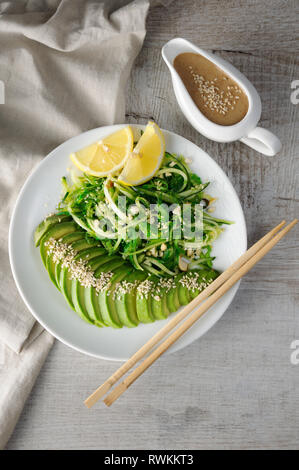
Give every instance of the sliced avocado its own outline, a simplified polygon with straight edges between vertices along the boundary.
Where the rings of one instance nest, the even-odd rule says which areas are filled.
[[[73,244],[73,243],[78,241],[79,240],[85,239],[85,232],[79,230],[77,231],[67,235],[62,238],[62,242],[68,244]],[[61,269],[61,263],[55,263],[55,279],[58,289],[60,290],[59,282]],[[49,258],[47,260],[47,265],[48,267]],[[52,258],[51,261],[53,263]]]
[[[70,275],[67,267],[62,268],[60,273],[59,284],[60,288],[66,299],[71,308],[75,310],[74,304],[72,298],[72,279],[70,279]],[[104,249],[99,247],[91,247],[91,248],[79,251],[75,258],[76,259],[87,259],[85,258],[91,259],[102,254],[103,254]]]
[[[151,297],[151,306],[152,312],[156,320],[157,319],[164,319],[168,317],[170,313],[170,311],[167,304],[167,293],[165,288],[160,287],[158,291],[152,296]]]
[[[107,256],[107,259],[105,263],[98,268],[95,272],[95,277],[99,277],[100,276],[102,272],[107,272],[111,271],[116,268],[123,265],[125,262],[123,259],[116,255],[114,256]]]
[[[97,267],[93,275],[97,278],[100,278],[101,274],[104,273],[112,272],[121,266],[125,263],[123,259],[118,256],[113,256],[103,255],[103,262],[99,264],[98,269]],[[91,304],[91,308],[98,321],[99,322],[106,326],[109,326],[105,321],[102,315],[101,305],[99,301],[99,297],[101,292],[97,292],[96,289],[86,289],[85,296],[89,296],[89,301],[86,301],[86,306]]]
[[[77,241],[72,244],[72,248],[78,253],[74,259],[85,258],[87,254],[87,258],[91,259],[97,256],[102,255],[105,251],[103,247],[97,246],[97,242],[90,244],[86,239],[82,239]],[[69,277],[67,267],[61,268],[60,269],[58,280],[58,284],[68,303],[73,310],[74,308],[74,304],[72,298],[72,281]]]
[[[101,311],[102,318],[106,324],[115,328],[121,328],[123,325],[120,320],[117,313],[115,301],[114,296],[114,292],[118,284],[125,278],[126,278],[132,269],[127,263],[125,263],[117,268],[113,268],[113,275],[110,281],[109,288],[108,288],[98,293],[98,300]]]
[[[90,260],[105,253],[105,249],[101,247],[97,246],[90,246],[89,244],[89,247],[84,249],[84,248],[80,250],[74,258],[76,260]]]
[[[38,226],[35,231],[34,236],[34,241],[36,246],[39,246],[40,242],[42,238],[45,234],[52,226],[57,224],[61,222],[71,221],[72,220],[70,216],[66,214],[61,215],[55,214],[45,218]]]
[[[176,283],[177,287],[178,297],[180,305],[187,305],[192,299],[192,298],[189,291],[187,287],[183,285],[180,281],[182,278],[186,273],[182,273],[180,274],[176,275],[174,279]]]
[[[90,318],[86,309],[85,310],[84,297],[82,299],[82,291],[85,289],[79,283],[79,282],[73,279],[71,282],[71,299],[73,303],[75,312],[76,312],[81,318],[89,323],[94,324],[94,321]]]
[[[89,317],[99,326],[108,326],[104,322],[101,314],[98,302],[93,300],[97,295],[95,287],[86,287],[84,290],[84,301]],[[108,255],[103,255],[92,259],[89,264],[90,268],[95,272],[100,266],[106,263],[108,259]]]
[[[189,290],[191,298],[192,299],[193,299],[207,287],[205,286],[211,283],[219,276],[219,272],[215,270],[212,269],[208,270],[204,269],[205,270],[190,271],[190,275],[194,276],[195,274],[197,278],[196,283],[197,284],[196,288],[192,288]]]
[[[61,266],[61,263],[57,262],[55,263],[51,254],[47,254],[46,261],[46,267],[48,271],[49,275],[50,278],[56,287],[60,290],[58,282],[59,277],[57,277],[58,271],[58,266]],[[85,236],[84,235],[83,231],[78,231],[71,233],[64,236],[61,240],[62,243],[69,244],[83,238]]]
[[[62,292],[70,307],[74,310],[75,310],[75,308],[72,299],[72,281],[69,276],[68,270],[65,268],[63,268],[60,273],[59,286]]]
[[[68,234],[74,232],[79,229],[76,223],[72,221],[68,222],[63,222],[52,226],[46,233],[42,238],[40,242],[40,251],[42,260],[45,267],[47,268],[46,262],[47,256],[47,247],[45,244],[50,238],[59,239]]]
[[[175,286],[175,288],[171,288],[167,294],[166,295],[167,305],[170,312],[175,312],[180,308],[180,304],[178,294],[178,290]]]
[[[71,291],[72,299],[75,310],[83,319],[100,327],[104,326],[103,323],[97,321],[94,314],[91,316],[87,307],[85,295],[86,288],[81,285],[78,280],[72,279]],[[102,257],[102,253],[100,255],[90,259],[90,260],[87,264],[88,268],[89,266],[94,272],[94,266]],[[80,259],[89,259],[84,256],[80,255]]]
[[[140,322],[146,323],[150,323],[155,321],[155,318],[153,314],[151,305],[151,301],[152,291],[147,294],[142,292],[138,289],[137,288],[136,295],[136,304],[137,316]],[[146,280],[144,281],[147,281],[154,283],[157,278],[154,276],[148,276]]]
[[[65,235],[62,239],[62,243],[69,244],[73,244],[73,243],[85,238],[85,232],[78,227],[78,230],[69,234]]]
[[[131,288],[126,292],[117,292],[115,299],[115,304],[117,313],[120,321],[124,326],[131,327],[135,327],[139,324],[139,320],[137,315],[136,302],[136,287],[138,286],[132,287],[133,283],[139,283],[147,278],[147,273],[135,270],[129,275],[124,280],[131,284]]]
[[[155,295],[153,295],[151,300],[152,310],[153,314],[156,319],[164,319],[168,317],[170,313],[176,311],[180,305],[178,297],[174,294],[178,291],[176,282],[174,277],[167,277],[158,279],[155,290]]]
[[[99,242],[94,239],[89,239],[87,240],[84,236],[84,238],[73,243],[72,247],[75,251],[79,251],[90,248],[91,247],[98,247],[103,249]]]

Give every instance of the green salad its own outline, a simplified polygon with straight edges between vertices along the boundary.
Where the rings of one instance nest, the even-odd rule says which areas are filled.
[[[99,178],[85,174],[78,176],[73,170],[68,182],[65,176],[62,180],[64,195],[58,207],[60,214],[69,213],[74,221],[92,237],[99,240],[109,255],[117,254],[132,264],[136,269],[145,271],[160,277],[173,276],[181,271],[212,267],[213,259],[211,252],[214,241],[223,230],[223,225],[230,224],[230,221],[213,217],[210,212],[214,199],[207,193],[209,182],[202,182],[201,178],[190,170],[184,157],[165,152],[164,160],[157,174],[148,182],[136,187],[130,187],[122,184],[114,177]],[[196,233],[196,215],[199,222]]]
[[[157,134],[153,133],[154,124],[150,123],[149,133],[153,139],[159,135],[161,139],[161,152],[154,171],[151,166],[153,145],[144,137],[144,147],[137,152],[132,139],[129,155],[132,172],[141,167],[142,180],[135,179],[136,187],[121,177],[123,170],[119,164],[117,171],[99,174],[91,177],[92,172],[78,171],[77,166],[70,168],[68,176],[62,178],[63,193],[55,213],[48,216],[40,223],[35,232],[35,245],[39,247],[43,263],[54,285],[64,296],[69,306],[85,321],[99,327],[136,327],[140,322],[147,323],[166,318],[181,306],[189,303],[220,274],[213,267],[212,247],[214,242],[230,221],[213,217],[214,199],[208,192],[209,183],[191,171],[185,157],[165,152],[161,131],[156,128]],[[95,143],[75,155],[80,166],[83,160],[90,163],[98,150],[96,165],[98,171],[104,169],[103,158],[109,164],[115,157],[113,144],[108,136],[105,142]],[[130,129],[123,132],[122,137],[130,136]],[[100,174],[110,174],[101,178]],[[88,152],[93,152],[91,158]]]

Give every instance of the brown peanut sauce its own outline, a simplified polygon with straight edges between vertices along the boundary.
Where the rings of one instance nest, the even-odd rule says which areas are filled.
[[[247,96],[237,83],[220,68],[203,56],[196,53],[187,52],[182,53],[175,57],[173,65],[175,69],[181,78],[186,88],[197,107],[208,120],[220,125],[227,126],[235,124],[241,121],[247,114],[249,105]]]

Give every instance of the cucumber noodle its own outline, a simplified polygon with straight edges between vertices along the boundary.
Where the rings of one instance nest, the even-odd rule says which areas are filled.
[[[90,236],[99,239],[109,254],[118,254],[130,261],[135,268],[146,271],[157,276],[167,277],[175,275],[180,269],[180,258],[183,258],[189,269],[201,269],[212,268],[213,260],[211,253],[213,243],[223,230],[223,225],[232,223],[230,221],[213,217],[209,211],[212,199],[205,191],[209,183],[203,183],[198,175],[191,172],[183,157],[166,152],[160,169],[150,181],[135,187],[126,186],[117,180],[117,176],[100,178],[84,174],[78,175],[73,169],[69,179],[63,178],[64,195],[58,207],[60,213],[69,213],[73,218]],[[190,215],[187,228],[184,217],[181,225],[183,234],[177,237],[178,220],[181,224],[181,216],[187,208]],[[199,212],[201,218],[201,237],[195,236],[196,216]],[[154,214],[150,211],[154,204],[159,209]]]

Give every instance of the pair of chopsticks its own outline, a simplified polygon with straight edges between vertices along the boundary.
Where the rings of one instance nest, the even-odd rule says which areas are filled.
[[[298,220],[294,219],[291,223],[281,230],[280,229],[286,224],[284,220],[258,241],[240,257],[182,310],[173,318],[146,343],[96,390],[84,401],[85,405],[90,408],[113,387],[114,384],[120,379],[140,360],[145,359],[135,369],[132,373],[125,378],[121,383],[114,388],[104,400],[104,402],[107,406],[111,406],[129,387],[140,376],[167,350],[213,305],[260,260],[297,224]],[[167,337],[168,333],[172,330],[194,310],[194,312],[171,334]],[[144,359],[146,354],[163,339],[165,340]]]

